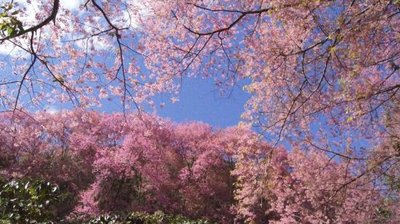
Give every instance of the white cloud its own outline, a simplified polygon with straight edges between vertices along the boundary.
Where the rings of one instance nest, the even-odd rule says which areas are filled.
[[[45,109],[45,111],[51,114],[56,114],[61,111],[56,107],[54,106],[47,106]]]
[[[37,1],[33,1],[30,3],[29,3],[25,0],[16,0],[15,2],[21,7],[17,7],[19,8],[22,7],[26,9],[23,14],[19,13],[18,15],[18,19],[25,25],[30,24],[35,24],[37,23],[37,19],[36,16],[37,12],[40,12],[40,6],[38,2]]]
[[[148,8],[144,0],[124,0],[120,2],[125,2],[126,6],[126,10],[118,16],[113,18],[117,26],[123,27],[129,24],[132,29],[141,29],[139,17],[145,18],[149,13]],[[19,6],[25,8],[24,14],[19,14],[19,19],[23,22],[24,26],[29,26],[38,22],[36,16],[41,10],[40,1],[36,0],[14,0]],[[7,55],[11,57],[17,57],[21,56],[25,58],[29,56],[28,53],[9,43],[4,43],[0,45],[0,55]],[[89,46],[89,47],[93,46],[97,50],[106,50],[111,48],[112,44],[107,38],[101,37],[93,37]],[[61,0],[61,7],[75,12],[83,2],[83,0]],[[76,46],[82,49],[86,48],[86,40],[76,41]],[[73,21],[72,19],[69,24],[60,23],[61,27],[66,30],[71,30]],[[95,30],[90,22],[85,22],[86,31]],[[49,37],[51,33],[44,29],[40,36],[43,38]],[[72,32],[70,33],[66,33],[64,37],[72,39],[74,36]],[[100,24],[101,17],[97,16],[95,18],[96,24]],[[0,0],[0,5],[9,2],[5,0]],[[23,46],[25,46],[26,42]]]
[[[16,50],[16,47],[6,43],[4,43],[0,45],[0,54],[7,55],[12,54],[13,51]]]
[[[30,54],[29,53],[14,45],[9,42],[5,42],[1,44],[0,45],[0,55],[9,56],[15,58],[13,57],[17,57],[28,58]]]
[[[82,2],[81,0],[62,0],[61,3],[61,7],[65,8],[72,11],[75,10],[77,10]]]

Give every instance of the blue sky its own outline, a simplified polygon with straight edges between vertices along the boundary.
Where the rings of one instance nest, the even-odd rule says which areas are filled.
[[[233,88],[231,93],[229,96],[223,95],[217,90],[214,82],[210,79],[193,78],[191,79],[185,79],[182,84],[182,89],[179,97],[179,101],[173,104],[168,102],[163,108],[158,109],[158,115],[172,119],[174,121],[182,122],[195,120],[204,122],[220,128],[236,125],[240,121],[240,117],[243,112],[244,105],[249,97],[241,88],[240,85]]]
[[[240,121],[240,117],[243,112],[244,105],[250,96],[242,90],[242,83],[232,89],[231,95],[222,95],[217,88],[213,80],[209,78],[208,79],[194,78],[185,78],[181,84],[182,86],[179,96],[179,101],[175,103],[171,103],[169,99],[170,95],[160,96],[155,98],[156,103],[167,102],[163,108],[158,107],[156,112],[159,116],[167,118],[177,122],[200,121],[207,123],[215,127],[222,128],[235,125]],[[0,47],[0,60],[10,64],[12,55],[20,53],[17,49],[7,46]],[[106,102],[101,108],[93,109],[105,112],[122,112],[122,105],[116,99],[111,102]],[[57,104],[45,106],[45,109],[51,112],[55,112],[59,110],[71,108],[71,105],[65,104]],[[67,2],[63,2],[63,7],[73,10],[77,9],[81,0],[70,0]],[[33,4],[28,6],[32,16],[36,9]],[[18,0],[22,4],[26,2],[22,0]]]
[[[173,121],[178,122],[201,121],[209,124],[216,128],[222,128],[237,125],[244,110],[244,105],[250,96],[242,89],[244,82],[243,80],[235,86],[231,87],[229,95],[223,95],[217,87],[212,78],[183,78],[181,91],[179,95],[179,101],[172,104],[170,100],[171,94],[162,95],[155,97],[156,106],[165,101],[165,107],[157,107],[156,112],[159,116],[170,119]],[[114,98],[112,101],[104,101],[102,107],[92,109],[104,112],[109,113],[122,111],[122,105],[120,100]],[[46,110],[50,112],[56,112],[63,109],[71,109],[71,103],[62,104],[56,103],[48,106],[43,105]],[[0,60],[11,64],[11,58],[6,54],[0,53]],[[29,102],[29,98],[21,98]]]
[[[163,107],[157,106],[155,113],[159,116],[170,119],[175,122],[179,122],[200,121],[211,125],[216,128],[223,128],[237,125],[244,110],[244,105],[250,96],[249,94],[242,90],[243,83],[239,83],[231,89],[230,95],[222,95],[212,79],[194,78],[185,78],[183,80],[180,94],[178,96],[180,100],[175,103],[171,103],[169,99],[171,96],[170,94],[162,95],[155,97],[155,104],[159,105],[165,101],[165,106]],[[101,108],[94,109],[107,113],[118,112],[122,112],[122,106],[119,100],[114,99],[103,104]],[[49,110],[58,110],[64,108],[57,108],[55,104]]]

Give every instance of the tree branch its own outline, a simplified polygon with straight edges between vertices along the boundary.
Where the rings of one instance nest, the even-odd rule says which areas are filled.
[[[52,21],[54,21],[54,23],[58,12],[60,0],[54,0],[53,2],[53,6],[51,14],[42,22],[38,24],[27,29],[22,30],[16,34],[15,35],[11,35],[4,38],[0,39],[0,43],[2,43],[6,40],[8,40],[21,36],[30,32],[35,32],[41,28],[45,26]]]

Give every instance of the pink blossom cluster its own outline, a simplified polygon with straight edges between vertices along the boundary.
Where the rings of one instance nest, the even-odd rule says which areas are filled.
[[[216,130],[208,125],[198,122],[178,124],[148,114],[108,114],[79,110],[52,113],[37,113],[33,114],[17,113],[2,113],[0,121],[0,175],[4,178],[20,178],[24,177],[39,178],[55,182],[72,194],[74,199],[60,208],[60,214],[70,217],[88,217],[104,213],[142,211],[153,212],[159,210],[172,214],[182,214],[189,217],[206,219],[218,223],[248,222],[253,223],[394,223],[399,220],[397,193],[389,195],[377,188],[386,184],[382,181],[378,183],[370,180],[378,180],[375,175],[381,174],[371,160],[369,166],[371,172],[360,175],[358,171],[363,169],[353,161],[333,159],[321,151],[303,151],[296,149],[287,150],[272,147],[246,128],[239,127]],[[396,166],[392,164],[391,175],[396,175]],[[383,159],[385,154],[376,151]]]

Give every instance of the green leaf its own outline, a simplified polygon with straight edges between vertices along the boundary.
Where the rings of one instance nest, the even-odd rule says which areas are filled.
[[[11,36],[14,32],[14,28],[9,26],[8,26],[6,31],[8,36]]]

